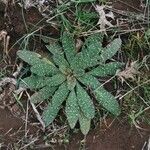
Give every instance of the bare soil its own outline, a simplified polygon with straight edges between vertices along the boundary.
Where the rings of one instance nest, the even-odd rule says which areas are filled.
[[[112,123],[112,119],[106,121],[107,125],[105,124],[99,125],[87,135],[85,143],[83,140],[84,137],[80,133],[71,135],[70,140],[68,144],[60,144],[62,145],[57,144],[52,147],[56,149],[64,150],[63,149],[73,150],[77,150],[83,147],[88,150],[147,150],[146,145],[148,141],[150,133],[150,126],[142,125],[143,129],[141,130],[131,126],[127,121],[119,121],[117,120]],[[13,145],[14,147],[17,142],[22,146],[23,144],[31,142],[33,139],[37,137],[37,131],[39,131],[38,127],[32,124],[27,125],[26,127],[24,119],[20,114],[15,116],[10,109],[11,105],[8,104],[10,107],[3,107],[3,104],[10,103],[7,101],[11,100],[10,95],[3,98],[0,102],[0,146],[3,145],[2,149],[13,149]],[[7,9],[2,9],[5,7],[0,7],[0,31],[5,29],[10,37],[10,47],[22,36],[27,32],[25,28],[21,9],[17,6],[8,6]],[[121,10],[127,10],[135,12],[141,12],[140,1],[136,0],[128,0],[124,1],[118,0],[112,0],[114,8]],[[32,8],[24,13],[26,22],[30,26],[39,22],[43,18],[36,9]],[[12,67],[11,70],[13,70],[15,65],[16,53],[19,47],[15,46],[9,53],[10,59]],[[53,27],[50,26],[43,29],[42,32],[46,32],[50,35],[59,34]],[[37,143],[44,144],[42,139],[37,138]],[[5,68],[7,64],[6,63],[0,64],[0,68]],[[38,148],[37,149],[51,149],[51,148],[42,147]],[[30,141],[26,141],[27,137],[32,140]],[[36,147],[31,147],[28,149],[36,149]],[[45,134],[41,131],[40,131],[41,135]],[[42,23],[38,25],[42,27]],[[1,56],[3,52],[0,51]],[[4,14],[8,14],[5,17]],[[15,110],[18,111],[18,109]]]
[[[53,145],[53,148],[57,150],[77,150],[83,147],[88,150],[143,150],[147,150],[147,145],[150,133],[150,127],[145,125],[142,126],[144,130],[140,130],[134,127],[131,127],[127,121],[117,121],[112,122],[112,120],[107,120],[107,125],[103,123],[103,124],[98,126],[87,135],[86,140],[85,142],[82,142],[84,138],[82,134],[79,134],[81,133],[71,135],[69,144],[59,144]],[[33,126],[28,126],[27,130],[25,130],[25,126],[22,120],[18,118],[13,116],[8,110],[0,109],[0,143],[4,144],[5,145],[4,149],[8,147],[13,144],[25,139],[25,134],[28,130],[28,137],[30,139],[29,137],[36,138],[36,134],[37,128]],[[37,143],[41,145],[41,141],[43,141],[39,139],[38,138]],[[44,146],[43,150],[44,149],[49,149]],[[37,145],[37,149],[39,149],[38,147]]]

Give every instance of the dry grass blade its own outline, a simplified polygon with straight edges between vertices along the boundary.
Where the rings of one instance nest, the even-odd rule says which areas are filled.
[[[6,77],[2,78],[2,80],[0,82],[0,87],[4,86],[9,83],[14,84],[12,85],[16,85],[17,82],[16,79],[7,77]]]
[[[148,150],[150,150],[150,139],[149,137],[148,144]]]
[[[31,98],[28,92],[26,92],[27,95],[33,110],[34,111],[37,118],[40,123],[41,123],[43,131],[45,131],[45,124],[42,119],[37,109],[36,110],[36,105],[35,107],[34,103],[31,102]]]

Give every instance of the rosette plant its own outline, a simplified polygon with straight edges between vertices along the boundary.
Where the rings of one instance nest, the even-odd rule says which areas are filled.
[[[64,32],[61,38],[61,43],[57,42],[46,46],[49,51],[51,55],[50,59],[44,58],[40,55],[34,52],[25,50],[20,50],[16,53],[21,59],[30,65],[31,76],[25,78],[20,82],[20,86],[28,88],[36,92],[31,96],[31,101],[34,103],[38,103],[44,100],[48,100],[47,106],[43,112],[42,117],[46,125],[47,126],[53,122],[62,107],[64,107],[65,113],[69,124],[72,130],[78,121],[79,121],[81,131],[85,136],[90,129],[91,120],[95,117],[95,109],[92,97],[94,96],[97,101],[101,106],[112,114],[118,116],[121,111],[118,103],[114,96],[104,88],[97,78],[104,77],[108,76],[115,75],[116,71],[122,66],[122,63],[114,61],[106,61],[111,59],[121,47],[121,39],[117,38],[111,42],[105,47],[102,46],[103,36],[99,34],[94,34],[86,38],[84,43],[80,51],[77,51],[75,45],[74,38],[69,32]],[[87,89],[90,89],[91,92],[88,92]]]

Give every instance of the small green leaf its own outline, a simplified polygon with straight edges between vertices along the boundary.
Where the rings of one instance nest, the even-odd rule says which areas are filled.
[[[94,90],[100,86],[101,84],[95,77],[89,74],[85,74],[84,76],[80,77],[78,77],[78,80],[83,84],[88,87],[92,88]]]
[[[63,48],[67,58],[68,62],[71,62],[75,55],[76,55],[76,51],[75,44],[73,37],[70,33],[66,32],[64,32],[62,38],[62,42]]]
[[[44,111],[42,116],[46,126],[47,126],[51,123],[53,122],[53,121],[56,117],[60,109],[63,102],[67,98],[69,91],[67,87],[66,83],[63,83],[58,89],[53,96],[51,101],[48,105],[46,109]]]
[[[96,89],[94,92],[96,98],[99,103],[108,111],[113,114],[113,115],[118,116],[121,112],[119,105],[117,101],[113,95],[105,90],[103,87],[99,87],[101,88]]]
[[[52,64],[41,62],[42,63],[38,63],[31,67],[31,72],[38,75],[39,76],[51,76],[57,73],[58,72],[58,68]]]
[[[108,63],[104,65],[100,65],[89,72],[88,73],[94,76],[104,77],[110,75],[115,75],[115,74],[117,70],[118,69],[122,67],[123,65],[123,63],[115,62],[111,62],[113,63]]]
[[[72,68],[78,70],[79,68],[81,69],[85,69],[89,67],[91,67],[98,64],[98,62],[97,57],[102,50],[102,44],[101,42],[103,38],[101,37],[104,37],[99,34],[95,34],[90,36],[89,36],[86,40],[81,52],[78,53],[71,62],[71,64]]]
[[[66,76],[60,73],[58,74],[57,74],[49,78],[46,82],[47,82],[47,86],[52,87],[53,86],[57,86],[64,82],[66,80]]]
[[[34,65],[41,62],[42,56],[34,52],[26,50],[21,50],[17,51],[17,53],[18,57],[22,59],[24,61],[31,65]]]
[[[76,85],[76,78],[72,76],[67,76],[67,85],[69,90],[73,90]]]
[[[113,40],[103,51],[100,56],[100,61],[103,62],[104,62],[109,59],[113,57],[118,51],[121,47],[122,42],[121,39],[118,38],[118,39]]]
[[[96,34],[91,35],[86,39],[83,47],[82,48],[81,52],[85,54],[85,55],[89,55],[92,59],[94,57],[101,52],[102,52],[103,48],[102,46],[103,38],[103,34],[96,33]]]
[[[79,119],[80,126],[81,132],[85,135],[87,135],[90,129],[91,121],[92,120],[86,117],[82,114],[80,114]]]
[[[53,60],[56,65],[60,67],[63,66],[68,67],[69,65],[67,61],[64,56],[64,51],[63,53],[62,48],[58,43],[54,43],[54,44],[47,45],[48,50],[53,54]]]
[[[87,118],[91,119],[94,118],[95,114],[95,110],[94,105],[91,99],[86,91],[82,88],[80,84],[77,84],[77,95],[78,103],[81,109],[81,110]]]
[[[25,78],[20,81],[19,86],[23,88],[28,88],[34,90],[32,89],[37,89],[41,88],[45,86],[47,82],[46,82],[49,77],[43,78],[36,75],[32,75],[29,77]]]
[[[68,122],[72,130],[74,128],[78,120],[79,116],[79,109],[76,95],[74,90],[72,90],[69,95],[66,101],[66,106],[65,110]]]
[[[56,89],[56,87],[51,87],[47,86],[43,88],[42,89],[35,93],[31,96],[31,101],[34,103],[38,103],[42,101],[47,99],[52,96]]]
[[[62,47],[57,43],[52,43],[54,44],[46,45],[46,46],[49,51],[54,55],[58,55],[58,54],[62,53]]]

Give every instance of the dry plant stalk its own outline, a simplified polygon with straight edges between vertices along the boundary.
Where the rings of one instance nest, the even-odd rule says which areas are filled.
[[[8,57],[8,49],[10,38],[11,37],[7,35],[7,31],[2,30],[1,32],[0,30],[0,41],[4,42],[3,43],[3,48],[4,46],[3,51]]]

